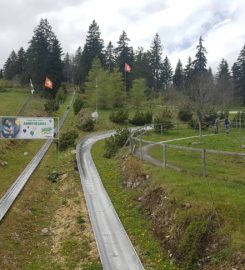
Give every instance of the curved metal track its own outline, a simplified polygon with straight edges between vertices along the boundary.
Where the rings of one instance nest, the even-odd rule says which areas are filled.
[[[99,175],[97,171],[90,152],[92,145],[96,142],[110,136],[114,132],[109,132],[84,138],[77,146],[77,161],[84,193],[89,214],[98,248],[102,264],[104,270],[143,270],[144,268],[127,234],[118,216],[106,191],[102,183]]]
[[[43,145],[38,152],[22,172],[11,187],[8,190],[5,194],[0,200],[0,221],[1,221],[14,202],[17,197],[25,185],[29,178],[35,170],[41,161],[48,150],[53,141],[53,139],[48,139]],[[59,125],[55,130],[56,134],[62,126],[68,114],[72,104],[75,96],[75,91],[72,96],[71,100],[69,104],[69,109],[66,110],[60,120]]]

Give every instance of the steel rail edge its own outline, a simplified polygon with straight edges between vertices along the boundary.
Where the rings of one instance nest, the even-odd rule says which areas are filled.
[[[81,139],[76,148],[76,156],[78,168],[80,174],[81,182],[89,215],[98,249],[100,257],[104,270],[143,270],[144,268],[121,222],[103,185],[90,153],[90,149],[94,143],[112,135],[116,131],[106,131],[108,132],[94,133],[93,135],[89,135]],[[82,156],[83,152],[82,149],[87,146],[90,147],[86,150],[89,151],[89,157],[91,157],[91,162],[92,163],[88,164],[93,166],[96,173],[98,175],[97,180],[98,180],[97,187],[99,189],[98,194],[89,194],[89,189],[88,191],[89,184],[86,179],[86,173],[88,176],[89,172],[86,172],[85,164],[82,164]],[[115,234],[116,227],[111,228],[115,233],[111,232],[110,236],[112,239],[111,245],[117,245],[119,246],[117,250],[113,250],[113,254],[109,254],[110,252],[108,247],[108,243],[102,228],[103,227],[102,220],[99,219],[99,217],[104,218],[109,217],[107,216],[112,215],[110,220],[106,220],[109,224],[112,223],[111,227],[115,221],[117,226],[118,224],[118,229]],[[96,206],[93,198],[97,195],[101,195],[105,200],[106,204],[97,206],[97,209],[95,209]],[[127,246],[123,251],[127,251],[127,255],[130,254],[129,256],[123,256],[121,247],[124,242]],[[118,260],[124,260],[123,265],[118,266],[115,261],[115,257],[119,256]],[[94,142],[90,143],[86,143],[93,138]],[[100,207],[104,207],[103,212]],[[97,176],[91,176],[95,178]],[[119,240],[121,236],[121,241]],[[128,266],[130,263],[130,267]],[[110,213],[109,215],[108,210]]]
[[[28,180],[39,164],[48,150],[53,141],[53,139],[48,139],[42,146],[35,156],[34,157],[25,168],[16,180],[3,196],[0,200],[0,222],[9,210]],[[75,91],[74,91],[69,104],[69,110],[67,109],[64,113],[57,128],[55,128],[55,132],[57,132],[62,126],[68,114],[75,97]]]

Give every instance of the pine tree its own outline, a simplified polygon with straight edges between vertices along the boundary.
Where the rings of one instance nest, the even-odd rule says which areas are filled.
[[[117,42],[118,46],[116,47],[114,51],[115,51],[116,59],[116,63],[124,77],[125,73],[125,63],[130,64],[128,65],[133,66],[133,59],[134,61],[133,52],[133,48],[129,46],[128,42],[131,40],[127,37],[127,35],[125,31],[123,31],[119,38],[119,41]],[[132,81],[132,77],[131,73],[127,73],[126,80],[126,89],[130,89],[129,88],[131,85]]]
[[[63,61],[63,68],[62,72],[63,74],[63,78],[65,82],[73,83],[74,80],[73,75],[73,59],[71,55],[68,54],[70,53],[66,53],[66,54]]]
[[[82,76],[81,72],[82,68],[82,48],[79,46],[75,53],[75,55],[73,61],[73,73],[74,83],[76,84],[80,84],[82,81]]]
[[[161,74],[162,82],[163,82],[163,86],[164,90],[168,89],[171,85],[172,84],[172,80],[173,74],[171,65],[169,60],[167,56],[166,56],[163,62]]]
[[[15,51],[13,50],[10,55],[6,61],[4,65],[4,78],[10,80],[14,79],[17,74],[17,56]]]
[[[180,60],[181,59],[179,59],[176,66],[175,72],[173,78],[173,84],[176,88],[178,90],[183,90],[184,86],[184,73],[183,66]]]
[[[188,59],[188,61],[185,67],[184,72],[184,85],[186,90],[188,90],[188,87],[189,89],[193,81],[194,69],[193,61],[192,60],[190,56]]]
[[[62,53],[61,47],[59,42],[52,30],[52,28],[47,19],[41,19],[40,23],[34,30],[34,34],[30,42],[29,41],[30,45],[28,49],[26,54],[27,58],[27,62],[26,67],[28,75],[32,80],[37,90],[45,90],[44,85],[45,77],[48,76],[54,82],[54,87],[52,91],[48,91],[53,97],[56,93],[60,85],[62,77],[62,63],[61,59]],[[46,92],[43,93],[46,94]]]
[[[206,67],[207,63],[207,59],[206,56],[207,52],[205,48],[202,43],[203,43],[203,40],[201,36],[199,39],[199,43],[196,48],[197,50],[196,57],[193,63],[194,65],[194,72],[195,74],[199,74],[207,71]]]
[[[234,64],[232,69],[233,73],[233,78],[235,86],[236,92],[236,97],[239,98],[242,104],[245,104],[245,44],[239,55],[236,62]]]
[[[25,71],[27,58],[26,60],[26,54],[22,46],[17,53],[17,59],[16,63],[17,73],[18,79],[21,84],[24,84],[28,82],[28,78],[26,78],[26,73]]]
[[[99,26],[94,19],[93,21],[89,27],[89,28],[86,39],[86,43],[85,43],[82,55],[81,62],[81,69],[80,71],[82,76],[80,81],[84,82],[89,71],[91,67],[92,63],[95,58],[98,58],[103,66],[105,65],[104,45],[104,41],[100,38],[101,35],[99,27]]]
[[[54,35],[53,38],[50,43],[49,48],[49,53],[47,67],[47,76],[52,80],[54,87],[53,91],[49,91],[54,97],[59,88],[61,84],[62,78],[62,62],[61,58],[62,54],[62,49],[60,44],[58,40]]]
[[[221,102],[222,108],[220,109],[224,110],[226,105],[230,103],[232,100],[233,96],[233,92],[232,81],[227,61],[224,59],[222,59],[218,67],[218,70],[216,76],[216,86],[218,94],[218,98]]]
[[[162,59],[162,53],[163,47],[161,43],[160,37],[159,36],[157,32],[153,40],[150,50],[150,64],[154,80],[154,87],[155,91],[161,87],[161,83],[160,76],[161,78]]]
[[[114,48],[112,42],[110,41],[107,46],[105,52],[105,65],[108,70],[111,71],[114,69],[115,65],[115,59]]]
[[[139,47],[138,50],[136,50],[134,57],[134,71],[133,73],[134,79],[144,78],[146,81],[147,86],[150,88],[152,88],[154,84],[154,80],[153,75],[151,71],[150,60],[150,55],[149,51],[145,52],[144,53],[144,49],[141,47]]]

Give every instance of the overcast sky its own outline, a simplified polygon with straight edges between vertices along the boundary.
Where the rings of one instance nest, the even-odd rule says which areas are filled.
[[[130,39],[130,44],[135,49],[140,46],[148,50],[156,33],[159,34],[164,47],[163,56],[168,55],[174,69],[179,57],[183,64],[186,64],[188,56],[194,57],[199,36],[202,35],[204,39],[204,45],[208,52],[208,63],[215,73],[218,64],[222,58],[226,59],[231,67],[245,43],[245,0],[120,0],[38,0],[0,0],[0,69],[13,49],[17,52],[22,45],[26,49],[33,34],[33,30],[39,23],[41,18],[47,18],[63,47],[63,52],[74,53],[78,46],[83,47],[88,29],[93,19],[98,23],[101,33],[101,37],[105,42],[106,46],[110,40],[116,46],[120,35],[124,29]]]

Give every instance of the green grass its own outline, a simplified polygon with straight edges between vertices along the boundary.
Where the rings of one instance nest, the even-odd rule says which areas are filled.
[[[206,153],[206,170],[209,177],[224,181],[237,182],[244,183],[245,174],[244,167],[245,162],[244,157],[232,156],[228,156],[220,154]],[[168,144],[180,145],[189,147],[219,150],[245,153],[244,149],[240,147],[237,131],[235,130],[228,134],[221,134],[199,138],[186,139],[178,141],[169,142]],[[174,149],[170,147],[167,147],[166,155],[167,159],[167,163],[174,165],[192,174],[202,175],[202,153],[198,152],[194,152],[190,150]],[[162,160],[163,150],[161,145],[155,145],[149,149],[149,154],[155,158]],[[160,136],[152,134],[152,137],[147,137],[153,141],[155,136],[157,141]],[[176,133],[169,131],[169,139],[172,132],[173,134],[173,139],[176,138]]]
[[[244,157],[225,156],[220,154],[207,154],[206,158],[207,162],[207,177],[202,178],[202,168],[201,153],[194,152],[183,150],[167,148],[167,163],[171,164],[183,169],[180,173],[170,169],[164,169],[160,167],[149,165],[145,165],[150,174],[154,176],[154,185],[163,186],[165,190],[168,190],[168,194],[178,202],[189,202],[197,208],[204,209],[215,209],[220,216],[222,225],[219,233],[224,236],[229,235],[230,241],[226,251],[227,259],[237,252],[245,252],[244,244],[245,238],[244,232],[245,230],[245,207],[244,203],[245,197],[245,171],[244,169],[245,161]],[[172,142],[172,144],[202,148],[213,149],[227,151],[237,151],[245,153],[244,149],[241,149],[238,139],[236,130],[232,130],[230,134],[223,133],[213,136],[198,138]],[[150,155],[162,161],[163,151],[161,145],[156,145],[149,149]],[[152,141],[160,141],[163,139],[153,133],[146,138]],[[169,131],[167,135],[164,139],[169,139],[173,132],[173,138],[182,137],[174,132]],[[191,144],[200,141],[200,144]]]
[[[139,209],[137,199],[139,195],[139,191],[132,189],[125,189],[122,185],[122,177],[120,173],[119,166],[120,160],[114,159],[107,159],[103,158],[103,151],[104,141],[97,143],[92,149],[92,155],[101,177],[116,210],[138,253],[143,263],[145,269],[159,270],[168,269],[176,269],[175,267],[170,265],[166,258],[166,255],[153,235],[150,228],[150,223],[143,215]]]
[[[26,89],[18,89],[14,88],[12,89],[11,89],[7,92],[0,92],[0,116],[13,116],[17,115],[17,114],[29,96],[30,94],[28,90]]]
[[[9,149],[7,150],[5,154],[1,156],[1,160],[5,160],[9,163],[6,167],[0,166],[1,183],[0,188],[0,196],[2,196],[16,179],[23,170],[23,169],[31,160],[41,146],[44,142],[45,141],[37,140],[26,141],[22,140],[17,142],[18,144],[13,147],[13,146]],[[28,155],[24,156],[24,152],[28,152]]]

